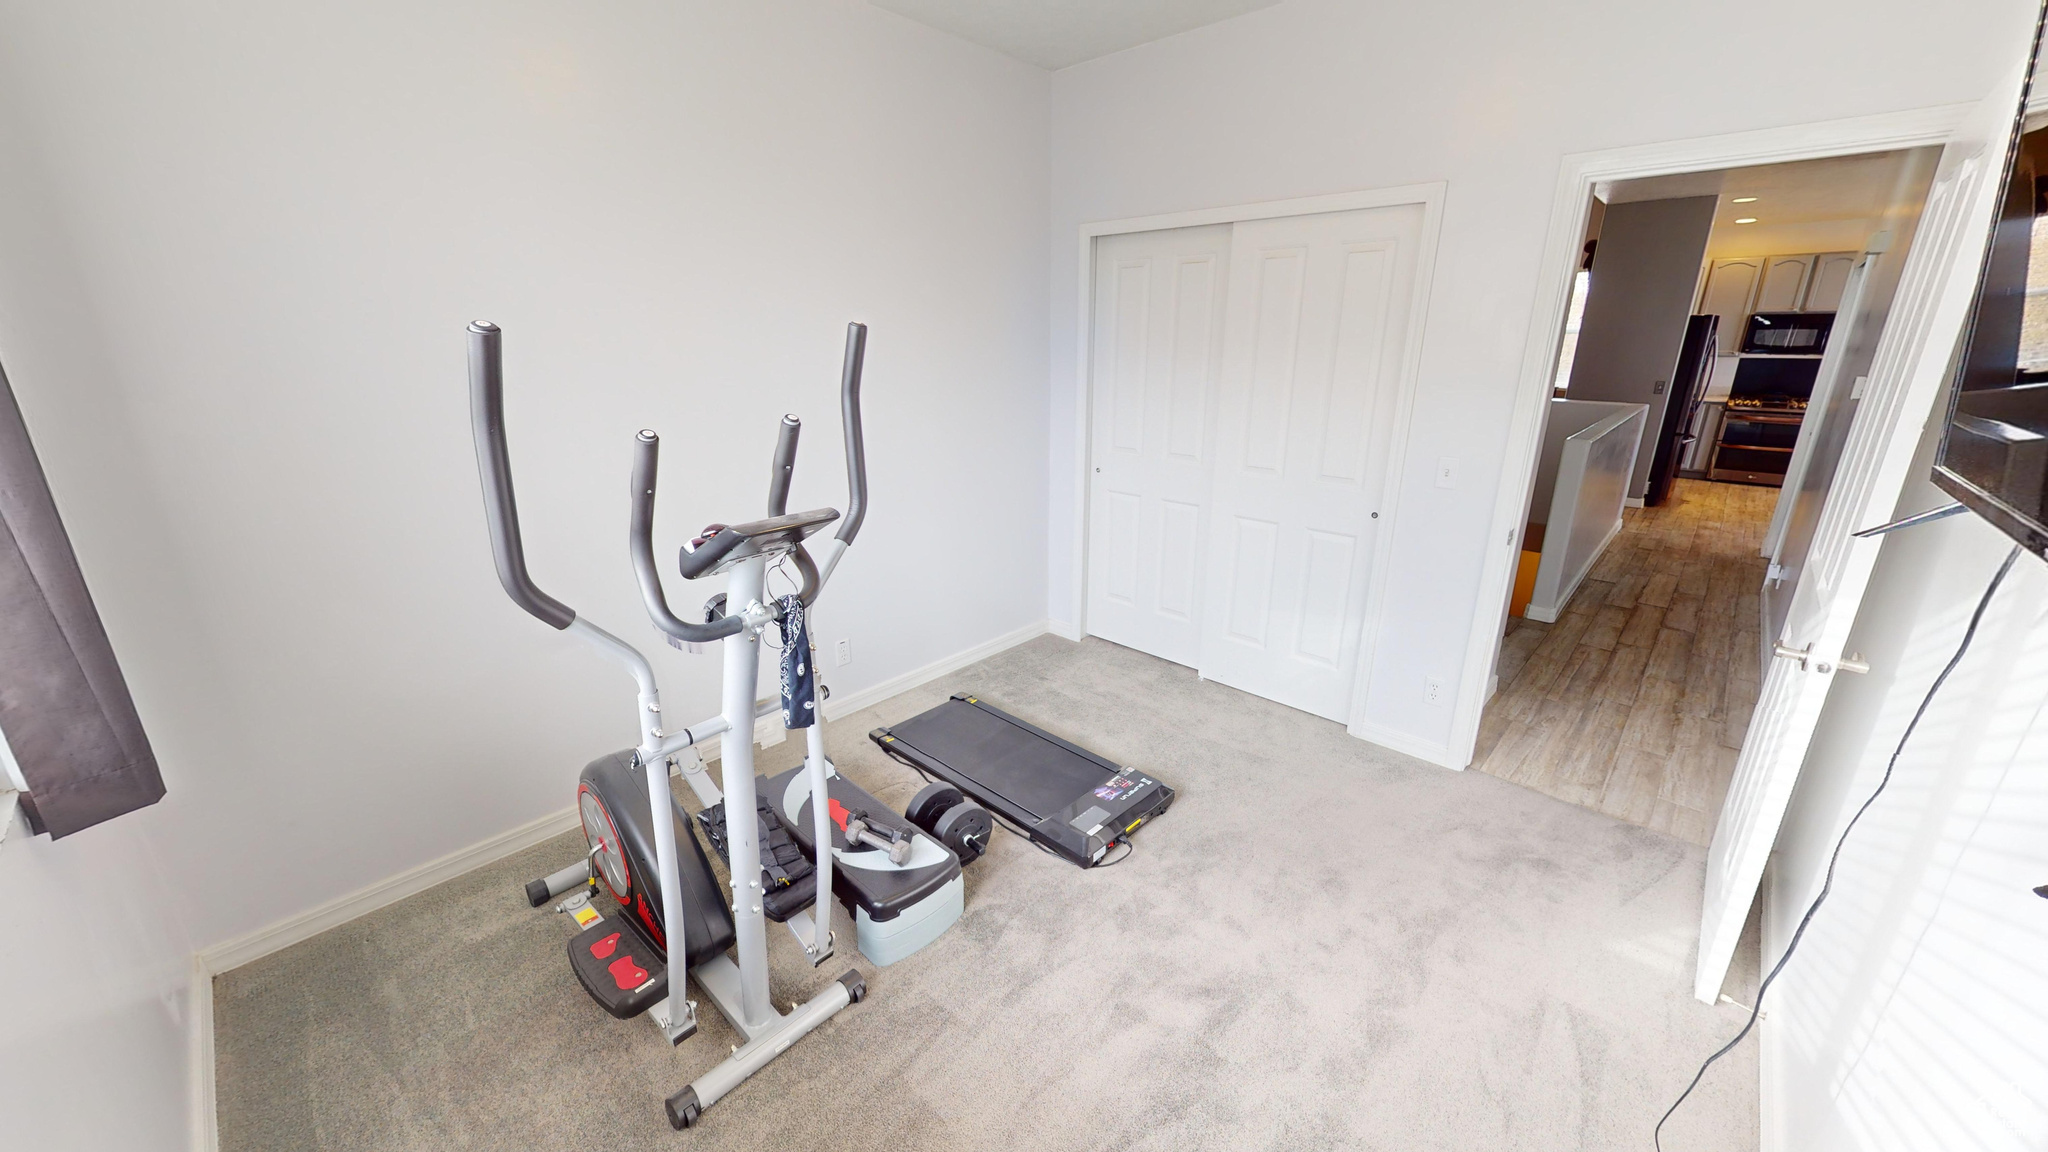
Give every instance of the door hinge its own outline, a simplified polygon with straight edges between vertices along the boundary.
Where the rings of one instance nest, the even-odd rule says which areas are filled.
[[[1786,567],[1773,561],[1768,567],[1765,581],[1775,587],[1780,585],[1789,573]]]
[[[1861,659],[1860,653],[1839,658],[1832,662],[1811,656],[1812,644],[1799,648],[1794,648],[1782,642],[1773,642],[1773,654],[1778,657],[1796,660],[1802,670],[1811,670],[1824,674],[1838,670],[1862,674],[1870,672],[1870,665]]]

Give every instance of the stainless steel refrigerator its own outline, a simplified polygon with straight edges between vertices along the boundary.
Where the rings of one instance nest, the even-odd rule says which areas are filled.
[[[1695,315],[1689,318],[1672,379],[1653,456],[1644,503],[1651,508],[1666,501],[1679,469],[1695,437],[1692,431],[1700,404],[1709,381],[1717,349],[1717,315]]]

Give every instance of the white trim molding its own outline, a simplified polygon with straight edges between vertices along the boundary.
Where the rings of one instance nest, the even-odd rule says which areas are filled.
[[[253,932],[202,949],[196,955],[212,974],[222,974],[300,942],[580,826],[574,806],[553,812],[449,854],[414,867]]]
[[[1491,528],[1491,540],[1518,540],[1542,435],[1545,403],[1553,394],[1553,376],[1591,198],[1605,183],[1655,176],[1886,151],[1943,144],[1970,105],[1951,105],[1870,116],[1565,155],[1562,159],[1516,392]],[[1487,680],[1498,652],[1518,554],[1514,545],[1487,549],[1457,693],[1449,745],[1458,763],[1468,763],[1476,745]]]
[[[1410,733],[1399,731],[1368,722],[1358,721],[1348,726],[1347,731],[1350,735],[1387,749],[1421,759],[1435,765],[1449,767],[1462,767],[1451,763],[1450,750],[1446,745],[1417,737]]]
[[[1058,633],[1058,628],[1050,621],[1040,620],[916,669],[863,689],[829,700],[827,706],[827,720],[849,715],[1048,633]]]
[[[187,1002],[190,1148],[192,1152],[217,1152],[219,1142],[213,1016],[213,973],[199,953],[191,956]]]
[[[1567,609],[1572,598],[1588,573],[1593,569],[1625,525],[1625,521],[1618,518],[1606,535],[1601,545],[1593,551],[1591,560],[1577,573],[1572,576],[1570,585],[1564,589],[1554,606],[1546,606],[1530,603],[1525,609],[1523,615],[1528,619],[1544,623],[1555,623]],[[1497,679],[1489,662],[1489,681]],[[1490,700],[1494,691],[1490,687],[1486,696]]]
[[[213,977],[284,949],[478,868],[578,827],[577,811],[571,806],[377,882],[256,931],[201,949],[192,956],[188,998],[191,1099],[191,1141],[194,1152],[213,1152],[218,1146],[217,1100],[213,1018]]]
[[[1398,522],[1401,472],[1408,442],[1447,184],[1433,182],[1094,222],[1080,225],[1076,344],[1075,469],[1076,485],[1073,502],[1071,591],[1074,621],[1057,625],[1060,634],[1077,640],[1088,634],[1087,607],[1088,525],[1092,396],[1092,333],[1095,241],[1102,236],[1414,204],[1423,208],[1407,333],[1398,380],[1385,472],[1381,527],[1376,533],[1351,693],[1347,731],[1354,736],[1440,763],[1449,763],[1445,752],[1427,753],[1416,749],[1440,746],[1376,728],[1361,721],[1384,607],[1383,594]]]
[[[1783,1101],[1776,1088],[1782,1081],[1782,1029],[1772,1026],[1766,1015],[1759,1018],[1757,1030],[1758,1058],[1758,1120],[1759,1152],[1785,1152]],[[1773,852],[1759,893],[1760,941],[1758,978],[1760,982],[1772,957],[1782,955],[1782,951],[1772,939],[1776,908],[1775,885],[1778,857]]]

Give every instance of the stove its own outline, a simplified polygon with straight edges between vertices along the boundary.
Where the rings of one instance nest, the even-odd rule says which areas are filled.
[[[1806,410],[1809,402],[1805,398],[1780,394],[1761,395],[1731,395],[1727,401],[1728,408],[1737,410],[1790,413],[1798,413]]]

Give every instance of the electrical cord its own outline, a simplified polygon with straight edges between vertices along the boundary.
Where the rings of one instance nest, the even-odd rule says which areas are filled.
[[[2022,552],[2015,545],[1991,579],[1973,613],[1957,649],[1925,693],[1900,738],[1876,787],[1845,825],[1830,855],[1822,888],[1807,908],[1783,954],[1759,986],[1750,1015],[1740,1032],[1703,1062],[1691,1082],[1661,1118],[1653,1131],[1653,1144],[1661,1152],[1661,1129],[1697,1087],[1710,1066],[1741,1043],[1753,1029],[1759,1018],[1766,993],[1792,956],[1821,905],[1831,893],[1837,862],[1851,831],[1888,786],[1904,748],[1940,689],[1968,652],[1981,621],[1995,593]]]

